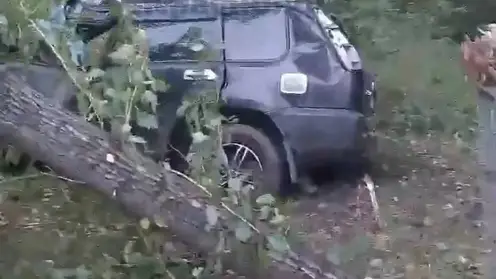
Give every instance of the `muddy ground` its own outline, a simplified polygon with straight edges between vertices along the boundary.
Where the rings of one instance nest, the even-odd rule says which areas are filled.
[[[382,229],[378,229],[373,215],[368,190],[352,181],[331,181],[321,187],[321,194],[314,197],[303,197],[294,204],[293,223],[316,251],[322,255],[316,259],[321,261],[330,260],[341,265],[349,273],[363,278],[367,275],[382,274],[383,278],[479,278],[479,263],[484,252],[481,248],[481,213],[477,197],[478,187],[476,181],[477,176],[475,158],[468,151],[452,142],[428,139],[422,140],[410,140],[407,145],[389,140],[383,141],[381,153],[376,160],[381,166],[372,173],[380,208],[380,217],[384,223]]]
[[[475,160],[468,152],[464,152],[454,143],[431,139],[396,142],[385,138],[376,161],[376,169],[372,174],[380,207],[380,216],[385,224],[381,229],[376,225],[368,191],[355,180],[340,176],[338,172],[322,182],[317,192],[312,195],[299,195],[286,205],[291,215],[292,240],[296,244],[304,242],[308,254],[312,254],[315,261],[325,264],[329,261],[340,266],[349,273],[361,277],[381,274],[386,278],[420,278],[423,273],[429,278],[477,278],[479,258],[482,252],[477,207],[473,207],[477,190]],[[2,196],[0,210],[0,278],[37,278],[53,264],[58,267],[75,268],[83,264],[104,270],[110,256],[118,257],[129,239],[138,237],[136,230],[129,227],[129,220],[120,214],[118,210],[96,196],[78,194],[78,190],[69,190],[65,183],[48,177],[0,184],[6,192]]]

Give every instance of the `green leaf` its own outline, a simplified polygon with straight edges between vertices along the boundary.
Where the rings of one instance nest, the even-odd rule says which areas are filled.
[[[201,132],[196,132],[192,134],[194,144],[198,144],[203,142],[207,140],[208,140],[209,137]]]
[[[142,218],[139,223],[141,228],[145,230],[149,229],[150,225],[150,220],[149,222],[148,218]]]
[[[285,237],[279,234],[275,234],[277,235],[271,235],[267,237],[268,242],[269,246],[270,249],[281,253],[286,252],[290,250],[290,247]]]
[[[183,100],[180,107],[177,109],[176,114],[177,116],[181,117],[185,115],[188,108],[190,108],[192,104],[191,102],[187,100]]]
[[[133,33],[133,41],[137,44],[141,46],[145,46],[149,43],[148,42],[145,30],[141,29],[138,29],[137,31]]]
[[[189,49],[190,49],[195,52],[199,52],[203,50],[205,47],[205,45],[199,42],[195,42],[197,43],[191,43],[193,44],[189,45]]]
[[[70,269],[52,269],[51,272],[51,278],[58,279],[65,279],[74,275],[74,271]]]
[[[132,91],[131,90],[128,86],[128,83],[126,67],[111,67],[107,69],[106,70],[106,75],[110,77],[110,82],[112,83],[112,87],[117,91],[119,91],[118,95],[120,100],[121,99],[126,101],[129,99],[128,96],[130,96]],[[128,91],[124,94],[123,93],[124,91]],[[123,95],[127,97],[121,96]]]
[[[279,225],[286,221],[287,218],[284,215],[278,214],[274,216],[275,217],[270,220],[271,225],[272,224],[275,225]]]
[[[80,92],[76,94],[78,109],[83,115],[84,115],[88,114],[90,105],[90,102],[86,94],[82,92]]]
[[[134,58],[136,52],[134,46],[129,44],[122,44],[117,50],[109,54],[109,58],[115,63],[124,65],[129,64],[129,61],[133,58]]]
[[[123,250],[123,258],[126,263],[128,263],[130,262],[130,258],[129,258],[132,252],[134,246],[134,242],[132,241],[128,241],[125,246]]]
[[[156,108],[158,104],[157,96],[153,91],[147,90],[146,90],[141,97],[141,102],[145,104],[149,104],[151,107],[154,113],[156,113]]]
[[[11,146],[8,146],[7,151],[5,157],[5,161],[14,165],[18,165],[20,163],[21,155],[22,157],[22,152],[15,148]]]
[[[267,220],[269,218],[270,212],[271,214],[272,208],[269,206],[265,205],[261,207],[260,212],[259,219],[262,220]]]
[[[104,76],[106,72],[101,69],[97,68],[93,68],[88,72],[87,77],[88,80],[92,80],[100,78]]]
[[[129,137],[129,141],[133,143],[144,144],[146,144],[146,140],[142,137],[132,135]]]
[[[0,14],[0,25],[6,26],[8,25],[8,21],[6,17],[5,16]]]
[[[154,76],[153,78],[153,74],[149,68],[146,68],[144,71],[146,78],[149,79],[153,80]]]
[[[155,224],[160,228],[166,228],[167,226],[163,220],[164,219],[160,216],[154,216],[154,218],[153,219]]]
[[[208,125],[212,128],[220,126],[222,122],[223,118],[221,117],[214,117],[216,118],[211,118]]]
[[[253,218],[253,214],[254,210],[252,206],[251,202],[243,202],[242,205],[242,213],[244,217],[248,220],[252,220]],[[248,194],[244,194],[246,198],[243,200],[247,201],[251,201],[251,199],[249,193]],[[242,191],[245,189],[250,187],[247,186],[243,188]]]
[[[275,202],[275,198],[270,194],[265,194],[260,196],[256,199],[256,203],[260,205],[273,205]]]
[[[93,99],[92,105],[95,110],[95,112],[99,117],[104,118],[108,118],[112,117],[109,101],[100,99]]]
[[[116,90],[113,88],[107,88],[104,93],[104,96],[108,98],[115,98],[116,96]]]
[[[126,135],[130,133],[132,128],[130,124],[128,123],[126,123],[122,125],[121,129],[122,133]]]
[[[235,235],[238,240],[242,242],[246,242],[250,239],[253,234],[251,228],[250,228],[243,222],[239,222],[235,230]]]
[[[196,267],[194,268],[193,268],[192,272],[192,276],[196,278],[199,277],[202,273],[204,269],[203,267]]]
[[[81,265],[82,266],[77,267],[75,271],[76,278],[79,279],[85,279],[90,278],[92,274],[85,266]]]
[[[242,179],[238,177],[230,177],[228,181],[228,187],[233,190],[237,192],[241,190],[242,183]]]
[[[140,110],[138,110],[137,113],[136,120],[138,125],[145,128],[150,129],[157,129],[158,127],[158,122],[156,116]]]
[[[143,72],[142,73],[141,69],[131,69],[130,79],[131,83],[137,86],[142,84],[144,82],[145,78]]]
[[[154,81],[154,85],[155,89],[153,89],[157,92],[163,92],[167,91],[168,87],[166,83],[164,81],[160,80],[158,80],[158,79]]]
[[[219,217],[219,214],[217,208],[214,206],[209,205],[206,209],[206,213],[207,221],[210,226],[212,226],[216,225]]]

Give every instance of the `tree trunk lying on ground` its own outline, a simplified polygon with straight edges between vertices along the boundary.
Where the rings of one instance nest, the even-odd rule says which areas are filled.
[[[218,242],[216,234],[205,230],[207,223],[205,209],[209,201],[206,193],[185,178],[175,174],[165,176],[164,170],[150,160],[143,158],[130,160],[108,145],[108,135],[100,129],[63,109],[46,101],[42,95],[24,84],[21,78],[8,73],[6,79],[0,86],[0,142],[8,143],[42,161],[59,174],[85,183],[84,185],[100,192],[119,203],[130,213],[140,218],[146,217],[166,225],[166,229],[191,250],[205,254],[213,253]],[[340,279],[351,278],[330,265],[325,268],[317,266],[293,253],[285,259],[273,259],[262,278],[298,279],[309,278],[319,279],[336,278]],[[260,274],[254,274],[255,267],[240,263],[227,254],[224,266],[239,275],[249,278],[260,278]],[[108,156],[112,156],[116,160],[109,160]]]

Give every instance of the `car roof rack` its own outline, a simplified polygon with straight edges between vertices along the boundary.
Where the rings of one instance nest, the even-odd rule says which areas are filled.
[[[267,7],[282,6],[290,6],[293,4],[311,4],[315,0],[121,0],[121,2],[129,7],[131,11],[139,18],[146,21],[165,20],[183,20],[187,19],[188,15],[195,18],[206,18],[215,17],[218,10],[226,7],[233,8]],[[112,19],[109,15],[109,0],[104,0],[97,4],[82,3],[83,7],[82,13],[75,15],[68,16],[77,20],[76,21],[83,24],[86,23],[101,25],[112,25]],[[205,8],[209,10],[209,14],[202,10],[202,15],[195,15],[195,8]],[[184,12],[167,13],[170,9],[176,7]]]
[[[184,5],[207,4],[252,4],[263,4],[274,3],[278,4],[297,3],[303,3],[316,4],[318,0],[122,0],[122,3],[131,4],[142,4],[171,5]],[[106,2],[105,0],[102,2]]]
[[[238,7],[241,6],[247,7],[254,6],[264,6],[285,5],[289,5],[298,3],[305,4],[317,4],[317,0],[122,0],[121,2],[139,10],[148,9],[157,9],[178,6],[205,6],[209,5]],[[97,5],[89,4],[84,5],[96,10],[108,8],[108,0],[103,0],[100,4]]]

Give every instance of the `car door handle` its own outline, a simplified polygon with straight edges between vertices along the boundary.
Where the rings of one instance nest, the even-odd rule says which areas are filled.
[[[213,70],[209,69],[188,69],[184,71],[183,78],[185,80],[215,80],[217,79],[217,75]]]

